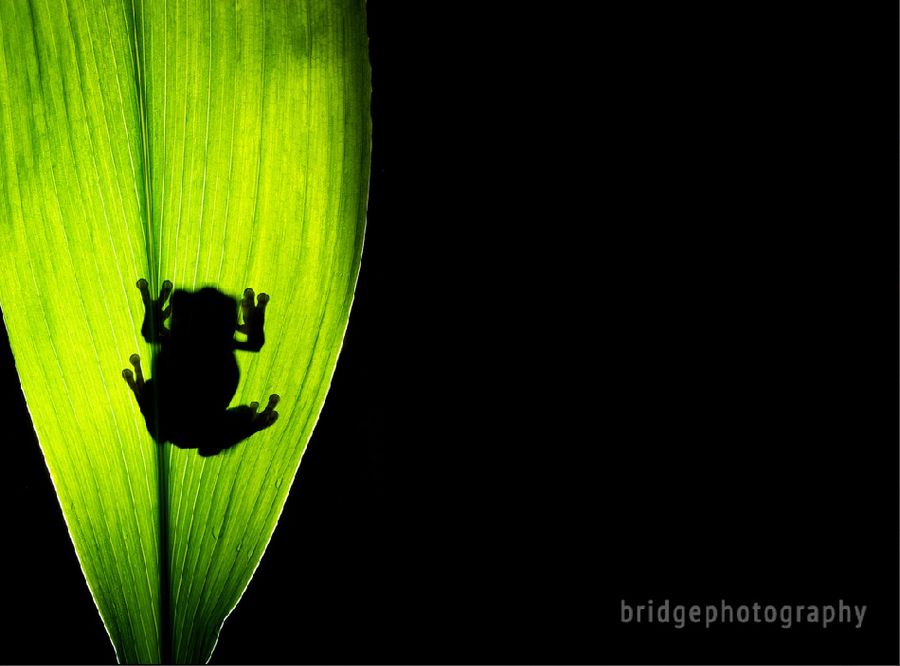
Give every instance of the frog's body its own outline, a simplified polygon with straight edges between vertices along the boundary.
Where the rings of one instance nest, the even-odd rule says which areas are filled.
[[[239,325],[237,319],[238,301],[213,288],[204,288],[195,292],[177,290],[172,293],[172,283],[164,281],[159,300],[151,300],[146,280],[139,280],[138,285],[144,300],[146,310],[141,332],[146,341],[160,345],[153,363],[153,377],[144,382],[138,354],[131,357],[134,373],[126,369],[122,374],[133,390],[150,433],[159,443],[170,442],[181,448],[197,448],[202,456],[214,455],[274,423],[278,416],[274,408],[280,398],[273,394],[263,412],[257,413],[258,403],[228,409],[239,384],[239,370],[234,353],[236,349],[258,352],[264,344],[263,323],[268,296],[261,293],[255,306],[253,290],[246,289],[241,304],[244,323]],[[245,342],[236,341],[233,334],[237,331],[248,335]],[[171,306],[164,306],[171,293]],[[163,324],[171,318],[170,329]]]

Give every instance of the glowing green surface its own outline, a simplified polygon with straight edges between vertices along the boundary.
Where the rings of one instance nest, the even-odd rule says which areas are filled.
[[[223,620],[237,603],[268,543],[327,391],[346,327],[362,250],[369,165],[369,71],[363,2],[326,0],[64,0],[0,1],[0,254],[4,273],[0,301],[25,396],[83,571],[121,662],[206,662],[214,647]],[[185,289],[210,284],[237,297],[247,285],[271,295],[266,322],[266,344],[258,355],[237,352],[242,374],[234,405],[281,394],[278,423],[217,457],[202,459],[195,452],[154,444],[121,373],[131,353],[139,352],[149,375],[151,349],[139,335],[144,308],[134,282],[147,276],[155,293],[164,278]],[[160,590],[168,570],[170,610]]]

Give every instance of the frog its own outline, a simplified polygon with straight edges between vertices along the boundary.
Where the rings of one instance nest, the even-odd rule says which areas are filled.
[[[266,407],[260,412],[258,401],[229,408],[241,379],[235,351],[259,353],[265,342],[264,324],[266,309],[270,299],[267,293],[256,294],[252,288],[245,289],[241,300],[208,286],[196,290],[176,289],[170,280],[163,280],[158,298],[152,299],[147,279],[141,278],[135,283],[142,297],[145,312],[140,332],[144,340],[158,348],[152,362],[152,376],[145,379],[139,353],[128,357],[132,368],[123,369],[122,374],[136,400],[150,434],[158,444],[170,443],[181,449],[196,449],[203,459],[215,456],[274,424],[279,415],[275,408],[281,399],[277,393],[269,395]],[[246,339],[235,339],[235,332],[244,335]],[[239,308],[242,322],[238,322]]]

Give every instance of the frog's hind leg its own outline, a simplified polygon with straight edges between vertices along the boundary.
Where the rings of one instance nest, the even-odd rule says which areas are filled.
[[[214,456],[223,450],[230,448],[259,431],[269,427],[278,419],[278,412],[274,410],[281,398],[276,394],[272,394],[269,398],[267,405],[262,412],[258,412],[259,402],[253,402],[246,406],[239,406],[226,410],[221,426],[215,436],[207,438],[205,442],[198,447],[199,454],[204,457]]]
[[[280,396],[276,394],[272,394],[269,398],[267,405],[262,412],[257,413],[259,403],[255,402],[249,404],[254,413],[252,423],[254,427],[254,432],[267,428],[273,424],[277,419],[279,415],[275,408],[280,400]]]
[[[140,358],[138,354],[132,354],[129,359],[130,362],[134,368],[134,372],[130,369],[123,369],[122,376],[128,384],[136,398],[139,404],[145,391],[145,387],[146,383],[143,374],[140,362]]]
[[[144,417],[148,432],[158,441],[166,441],[168,433],[161,430],[160,412],[153,378],[145,380],[138,354],[132,354],[129,360],[135,370],[124,369],[122,375],[134,394],[141,412]]]

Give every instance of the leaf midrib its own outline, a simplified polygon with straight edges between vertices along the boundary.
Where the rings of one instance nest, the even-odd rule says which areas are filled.
[[[139,136],[140,144],[139,157],[142,176],[142,205],[139,214],[145,232],[144,237],[150,293],[157,293],[159,288],[154,253],[154,236],[153,231],[151,163],[150,159],[145,52],[142,25],[139,21],[134,0],[132,0],[132,36],[135,83],[140,130]],[[157,473],[159,592],[159,603],[158,634],[160,663],[172,663],[170,566],[169,555],[169,519],[167,469],[164,446],[154,442]],[[151,348],[151,355],[156,352]]]

